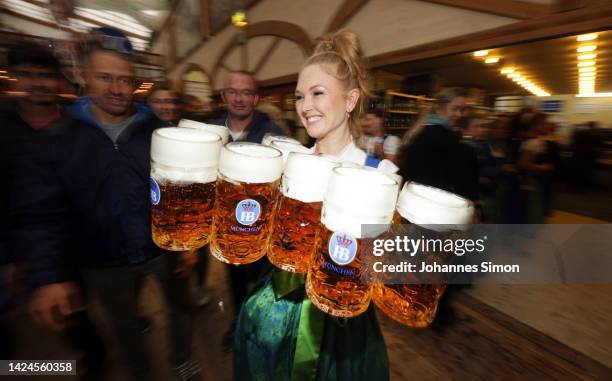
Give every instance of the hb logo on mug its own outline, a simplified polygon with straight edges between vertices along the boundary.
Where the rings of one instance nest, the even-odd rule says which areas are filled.
[[[330,239],[328,248],[331,259],[337,264],[342,266],[350,264],[355,259],[357,250],[357,241],[350,233],[339,231],[333,234]]]
[[[259,217],[261,210],[260,204],[255,200],[251,199],[247,199],[239,202],[237,206],[235,211],[236,219],[241,225],[251,225],[257,221]]]

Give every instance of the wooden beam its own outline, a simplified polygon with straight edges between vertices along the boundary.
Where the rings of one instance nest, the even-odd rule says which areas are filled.
[[[298,76],[297,72],[296,74],[292,74],[274,78],[266,80],[258,81],[257,84],[259,88],[262,88],[287,84],[293,83],[297,82]]]
[[[261,70],[272,54],[276,49],[280,43],[281,42],[281,38],[277,37],[275,37],[267,48],[264,52],[262,56],[254,67],[252,71],[255,75]]]
[[[355,15],[360,8],[368,2],[368,0],[345,0],[338,10],[334,16],[332,20],[326,29],[326,33],[327,33],[339,30],[342,27]]]
[[[520,43],[543,39],[590,32],[600,30],[607,30],[612,24],[612,5],[597,7],[591,7],[552,15],[542,19],[527,20],[492,29],[407,48],[396,51],[376,55],[369,58],[369,63],[372,68],[398,63],[430,58],[459,53]]]
[[[551,5],[552,11],[553,13],[557,13],[564,12],[577,9],[582,7],[583,5],[581,0],[557,0]]]
[[[249,25],[246,30],[246,39],[264,35],[275,36],[290,40],[298,45],[306,58],[309,54],[312,47],[312,40],[303,28],[296,24],[283,21],[270,20],[268,21],[262,21]]]
[[[224,63],[221,63],[219,66],[219,68],[222,68],[229,72],[231,72],[235,70],[231,68]]]
[[[585,33],[600,30],[607,30],[612,23],[612,5],[593,7],[553,15],[541,20],[527,20],[496,28],[463,36],[455,37],[440,41],[420,45],[392,52],[375,55],[368,58],[370,68],[377,68],[383,66],[422,59],[425,59],[495,47],[509,45],[541,39],[560,37],[568,35]],[[297,73],[276,78],[269,79],[261,82],[260,87],[265,87],[289,83],[297,81]]]
[[[200,11],[201,21],[200,21],[202,36],[203,41],[207,39],[211,34],[211,29],[209,11],[209,0],[200,0]]]
[[[513,0],[422,0],[428,2],[460,8],[491,14],[519,19],[523,20],[527,19],[540,18],[550,13],[550,8],[546,5]]]

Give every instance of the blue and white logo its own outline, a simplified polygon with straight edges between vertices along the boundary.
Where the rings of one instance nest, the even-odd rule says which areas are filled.
[[[250,199],[246,199],[239,202],[236,207],[235,212],[236,220],[242,225],[251,225],[257,221],[260,215],[261,209],[260,204],[256,200]]]
[[[330,237],[328,249],[331,259],[337,264],[343,266],[350,264],[355,259],[357,252],[357,240],[349,233],[342,231],[337,231]]]
[[[150,182],[151,194],[150,192],[151,201],[152,205],[158,205],[160,201],[161,197],[161,194],[160,189],[156,181],[153,177],[150,177]]]

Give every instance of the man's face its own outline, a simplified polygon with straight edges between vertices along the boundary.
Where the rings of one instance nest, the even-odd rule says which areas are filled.
[[[364,133],[368,135],[379,135],[384,134],[383,125],[383,120],[375,114],[371,113],[367,113],[363,119],[363,123]]]
[[[60,74],[55,69],[25,63],[27,64],[16,65],[10,68],[11,73],[17,80],[13,82],[13,89],[23,94],[23,99],[28,102],[41,105],[50,104],[56,102],[60,86]]]
[[[174,122],[180,120],[180,109],[179,98],[177,94],[168,90],[158,90],[149,96],[148,103],[154,114],[161,120],[165,122]]]
[[[456,97],[449,103],[445,106],[439,109],[439,114],[446,119],[451,127],[457,126],[461,118],[465,116],[466,105],[467,99],[464,97]]]
[[[134,68],[132,62],[118,54],[112,52],[96,51],[89,55],[83,75],[87,92],[96,106],[103,111],[114,116],[121,116],[126,114],[130,111],[133,97],[133,93],[136,87],[135,74]]]
[[[250,76],[245,74],[231,74],[228,78],[226,87],[222,93],[222,97],[227,106],[228,112],[231,117],[241,119],[248,118],[252,113],[259,100],[254,79]]]

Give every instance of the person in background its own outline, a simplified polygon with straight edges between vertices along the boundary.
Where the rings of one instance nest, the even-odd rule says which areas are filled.
[[[6,182],[2,189],[2,204],[3,216],[11,213],[11,218],[2,218],[0,247],[0,283],[4,280],[7,284],[0,284],[0,312],[7,307],[10,285],[14,278],[13,274],[23,272],[14,270],[14,264],[27,270],[28,262],[26,257],[32,238],[29,230],[13,212],[15,206],[15,195],[24,192],[36,191],[27,170],[27,165],[41,159],[40,152],[47,140],[64,133],[63,124],[67,118],[65,109],[60,104],[58,96],[63,80],[60,63],[51,51],[41,45],[26,43],[11,48],[7,56],[8,71],[16,80],[10,82],[17,99],[0,104],[0,118],[2,122],[3,132],[0,138],[0,163]],[[83,353],[83,364],[90,374],[101,370],[106,356],[106,348],[86,313],[79,309],[74,309],[67,318],[63,335],[71,345]],[[60,284],[57,288],[62,288],[64,293],[71,294],[70,284]],[[53,320],[50,324],[62,325],[66,322]],[[9,344],[9,340],[2,338],[0,342]]]
[[[182,109],[181,104],[181,97],[179,93],[173,90],[168,82],[156,82],[151,88],[146,98],[146,102],[154,114],[167,126],[176,126],[181,117],[181,113]]]
[[[500,158],[495,157],[492,151],[491,140],[491,121],[484,116],[475,114],[470,117],[466,118],[464,122],[466,126],[463,135],[463,141],[474,149],[477,155],[478,167],[479,193],[479,197],[481,208],[480,220],[483,222],[494,222],[499,218],[498,214],[497,195],[497,182],[501,167],[501,162]]]
[[[384,124],[383,113],[379,110],[369,110],[365,115],[362,122],[363,134],[361,141],[361,145],[369,156],[381,160],[387,159],[396,164],[397,164],[397,154],[401,143],[401,139],[393,135],[386,134]]]
[[[519,166],[524,172],[522,187],[527,207],[526,222],[534,224],[543,223],[546,216],[550,210],[551,185],[555,167],[554,153],[550,148],[545,138],[550,134],[552,124],[548,122],[546,113],[535,113],[531,119],[531,128],[527,134],[528,138],[521,145],[519,149]]]
[[[251,73],[243,71],[235,71],[229,73],[226,79],[225,86],[221,93],[221,97],[226,105],[226,115],[218,119],[210,122],[213,124],[224,125],[230,128],[231,141],[246,141],[260,143],[266,134],[282,135],[283,131],[271,120],[267,114],[260,112],[255,109],[259,101],[258,91],[255,78]]]
[[[226,105],[227,109],[226,115],[209,123],[227,126],[230,130],[230,141],[246,141],[254,143],[261,143],[263,138],[267,134],[282,135],[283,131],[264,113],[257,111],[256,107],[259,101],[259,97],[255,79],[252,74],[242,71],[230,72],[226,79],[225,86],[221,93],[222,98]],[[234,338],[235,320],[247,295],[249,286],[257,280],[267,260],[265,257],[260,260],[248,265],[234,266],[228,264],[234,307],[234,321],[224,336],[222,343],[223,349],[227,351],[231,350]]]
[[[597,134],[597,122],[588,122],[574,130],[572,147],[573,153],[571,162],[573,175],[572,180],[579,190],[583,191],[589,189],[593,184],[593,177],[599,152],[601,148],[601,141]]]
[[[436,102],[431,113],[421,117],[415,126],[406,133],[398,158],[401,176],[407,181],[412,181],[446,190],[473,201],[478,200],[479,195],[478,184],[478,164],[476,154],[472,148],[460,142],[460,134],[453,129],[461,121],[466,104],[467,91],[462,88],[447,88],[436,95]]]
[[[75,281],[76,273],[66,266],[66,258],[78,258],[78,271],[82,274],[86,296],[95,292],[108,314],[131,373],[130,380],[149,380],[151,376],[138,308],[138,295],[145,276],[152,275],[158,280],[166,300],[171,347],[170,352],[176,376],[179,380],[199,380],[199,365],[191,359],[192,336],[185,280],[196,261],[193,252],[166,253],[154,245],[151,235],[151,212],[149,199],[150,147],[152,131],[161,124],[145,106],[132,102],[136,83],[132,44],[122,32],[109,28],[98,28],[93,31],[83,49],[82,71],[79,79],[88,95],[77,100],[70,108],[71,119],[65,124],[66,132],[45,146],[45,161],[31,167],[39,179],[38,186],[20,195],[20,215],[27,223],[31,245],[28,249],[31,279],[36,289],[30,303],[31,314],[40,324],[62,329],[67,315],[85,307],[81,289]],[[66,221],[76,221],[68,227]]]

